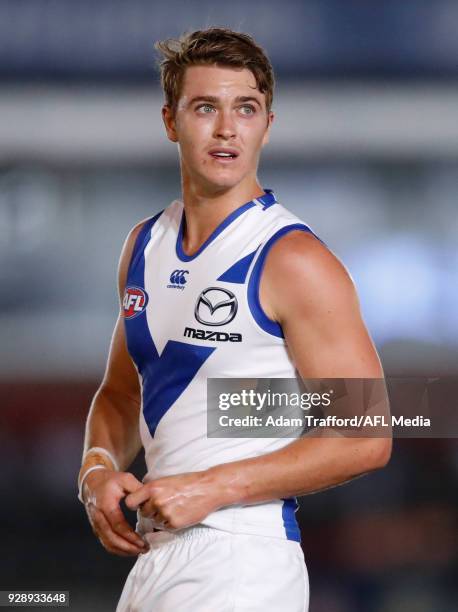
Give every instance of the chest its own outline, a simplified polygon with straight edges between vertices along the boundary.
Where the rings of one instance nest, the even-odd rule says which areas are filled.
[[[201,342],[234,343],[241,342],[247,327],[248,312],[246,291],[247,287],[246,283],[251,262],[255,256],[256,248],[250,253],[246,254],[248,244],[239,244],[229,246],[221,241],[210,246],[207,252],[200,253],[198,257],[185,261],[180,260],[172,243],[166,239],[151,242],[145,251],[144,289],[148,297],[146,312],[149,327],[159,349],[170,339],[181,342]]]

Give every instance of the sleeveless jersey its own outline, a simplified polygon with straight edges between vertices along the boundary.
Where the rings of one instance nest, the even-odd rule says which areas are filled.
[[[215,465],[248,458],[274,451],[293,441],[283,438],[207,438],[207,378],[295,378],[296,372],[287,350],[281,326],[266,316],[261,307],[259,296],[260,279],[267,254],[277,239],[292,231],[300,230],[313,233],[311,229],[280,204],[271,190],[265,190],[264,195],[240,206],[221,223],[194,255],[184,254],[182,243],[185,219],[183,202],[177,200],[160,213],[145,222],[137,237],[129,267],[123,303],[123,312],[128,349],[139,375],[142,392],[142,409],[140,413],[140,433],[145,452],[147,471],[144,482],[166,476],[207,469]],[[297,503],[295,497],[250,505],[234,505],[212,512],[202,523],[222,530],[290,539],[301,541],[295,514]],[[139,515],[139,532],[152,531],[155,524]]]

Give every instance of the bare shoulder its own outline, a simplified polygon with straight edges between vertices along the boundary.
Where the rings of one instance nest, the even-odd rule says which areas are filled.
[[[261,303],[267,315],[281,325],[294,362],[304,377],[370,377],[377,378],[383,376],[383,371],[374,345],[363,320],[354,284],[346,268],[335,255],[312,234],[295,232],[282,237],[273,247],[266,260],[266,266],[261,283]]]
[[[124,242],[121,252],[118,267],[118,287],[121,300],[124,292],[128,270],[135,244],[138,236],[144,226],[152,217],[150,216],[137,223],[129,232]]]
[[[293,231],[279,239],[273,246],[267,257],[261,283],[261,299],[268,315],[277,320],[283,319],[285,307],[290,312],[295,309],[336,308],[343,302],[354,302],[356,298],[355,286],[348,271],[335,254],[311,233],[300,231]]]

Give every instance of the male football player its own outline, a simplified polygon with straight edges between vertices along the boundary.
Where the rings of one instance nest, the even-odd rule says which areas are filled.
[[[263,49],[248,35],[221,28],[210,28],[157,44],[163,55],[161,75],[165,98],[162,116],[168,138],[178,146],[183,194],[163,211],[137,224],[127,236],[119,262],[120,313],[114,332],[104,379],[94,398],[87,421],[83,461],[79,475],[80,495],[95,533],[108,551],[120,555],[139,555],[121,594],[118,609],[162,612],[299,611],[308,610],[308,581],[295,514],[297,496],[319,491],[386,465],[392,448],[388,438],[304,436],[298,439],[208,438],[206,406],[207,378],[383,378],[380,362],[361,317],[355,288],[345,268],[308,226],[280,204],[274,191],[262,187],[256,175],[261,151],[268,141],[273,121],[272,103],[274,79],[271,65]],[[127,469],[143,445],[148,472],[141,483]],[[138,511],[137,529],[133,532],[119,507],[122,498],[130,509]]]

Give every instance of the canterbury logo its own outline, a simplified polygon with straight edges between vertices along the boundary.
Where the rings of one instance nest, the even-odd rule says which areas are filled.
[[[215,287],[210,287],[201,292],[197,300],[195,307],[195,317],[198,322],[204,325],[213,326],[219,326],[224,325],[233,320],[236,315],[238,306],[236,297],[233,293],[226,289]]]
[[[173,271],[170,277],[170,283],[176,285],[183,285],[187,282],[186,281],[185,275],[190,273],[189,272],[188,270],[178,270],[178,269]]]

